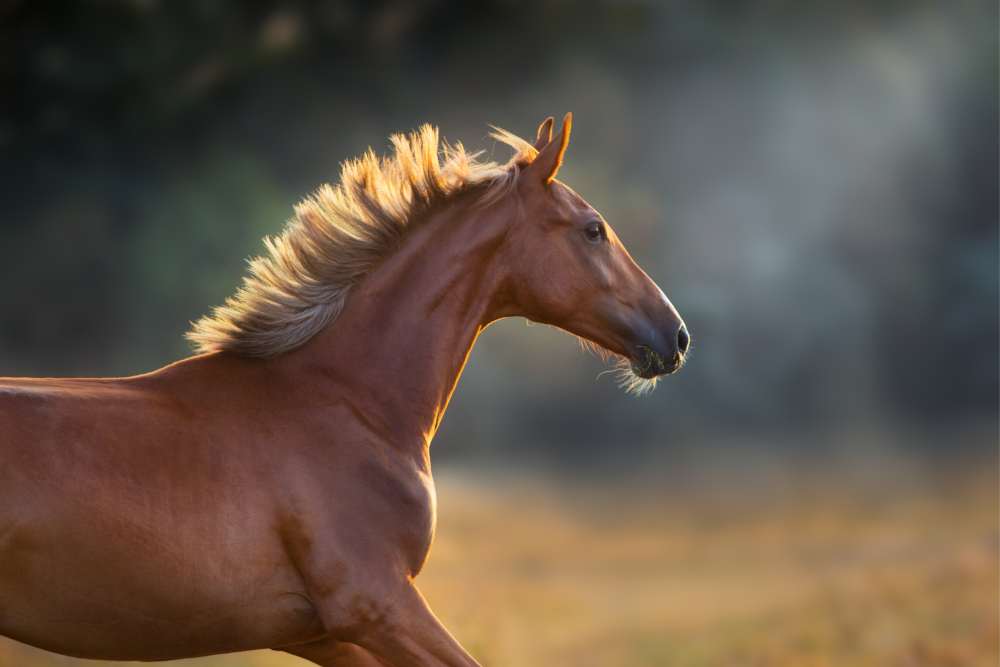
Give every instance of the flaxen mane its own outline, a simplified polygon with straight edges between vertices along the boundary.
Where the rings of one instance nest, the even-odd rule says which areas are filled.
[[[264,238],[266,253],[249,261],[249,272],[236,294],[193,325],[187,336],[199,352],[228,351],[246,356],[269,357],[299,347],[339,315],[349,290],[397,245],[406,232],[410,220],[423,209],[472,186],[482,186],[481,202],[490,203],[511,189],[520,166],[534,159],[537,152],[531,144],[499,128],[491,136],[515,149],[516,154],[506,165],[477,160],[478,154],[468,154],[460,143],[453,146],[440,142],[437,129],[426,124],[416,132],[391,136],[394,152],[391,157],[378,158],[371,150],[343,164],[339,185],[326,184],[294,207],[294,214],[279,236]]]

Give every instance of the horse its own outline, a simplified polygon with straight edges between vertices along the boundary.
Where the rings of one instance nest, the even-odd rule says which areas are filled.
[[[491,135],[514,150],[513,158],[501,165],[444,141],[432,126],[392,137],[393,151],[385,158],[369,152],[344,163],[337,186],[325,185],[298,204],[280,235],[265,239],[265,252],[252,261],[238,291],[188,331],[197,353],[150,373],[122,378],[5,378],[0,381],[0,634],[54,652],[89,659],[158,661],[266,648],[287,652],[324,667],[465,667],[478,664],[437,619],[415,585],[435,535],[436,499],[429,449],[472,348],[482,330],[500,318],[518,316],[560,328],[616,359],[627,390],[642,392],[683,365],[691,337],[673,304],[630,256],[611,227],[593,207],[556,177],[569,143],[573,115],[567,114],[556,134],[551,116],[540,124],[533,144],[497,127]]]

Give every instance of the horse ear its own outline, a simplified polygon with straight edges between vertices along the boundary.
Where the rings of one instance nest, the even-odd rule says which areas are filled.
[[[538,179],[547,185],[555,178],[562,163],[565,152],[569,142],[572,124],[572,113],[566,113],[558,138],[549,142],[539,153],[529,167],[529,170],[536,174]]]
[[[554,122],[554,118],[549,115],[539,126],[537,132],[537,137],[534,146],[539,152],[552,141],[552,133]]]

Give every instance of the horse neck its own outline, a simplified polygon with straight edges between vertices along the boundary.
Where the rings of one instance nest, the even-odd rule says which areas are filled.
[[[415,442],[423,458],[438,427],[478,335],[498,314],[497,296],[503,279],[503,263],[497,261],[505,232],[506,213],[502,204],[478,211],[470,198],[444,204],[437,212],[429,212],[409,234],[401,246],[352,290],[339,317],[306,345],[290,355],[341,389],[370,426],[379,429],[392,446],[411,448]]]

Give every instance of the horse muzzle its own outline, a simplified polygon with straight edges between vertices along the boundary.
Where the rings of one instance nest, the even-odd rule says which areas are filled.
[[[674,373],[683,366],[690,343],[690,335],[685,325],[681,321],[671,333],[665,335],[661,334],[654,335],[648,343],[636,344],[634,353],[630,359],[631,370],[638,376],[645,379],[649,379]]]

